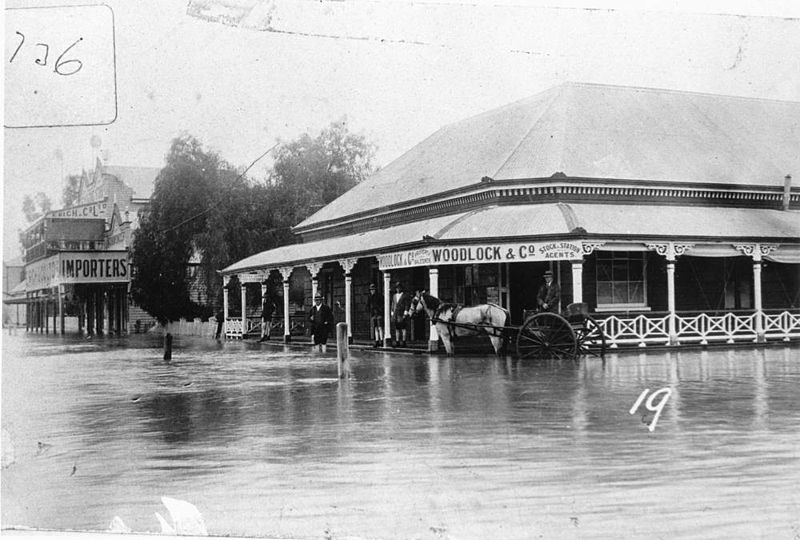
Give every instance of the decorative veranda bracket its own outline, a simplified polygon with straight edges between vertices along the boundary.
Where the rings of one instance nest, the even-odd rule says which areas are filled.
[[[677,257],[684,255],[689,250],[695,245],[693,244],[678,244],[671,242],[667,243],[655,244],[646,244],[646,247],[651,250],[655,250],[658,254],[665,257],[669,261],[675,261]]]
[[[357,262],[357,258],[348,258],[344,259],[340,259],[336,262],[344,269],[345,274],[349,274]]]
[[[293,267],[281,267],[277,269],[280,273],[284,282],[288,282],[289,279],[293,271]]]
[[[768,256],[771,252],[776,250],[780,246],[777,244],[760,244],[756,243],[754,244],[733,244],[734,248],[741,252],[746,256],[752,257],[755,262],[760,262],[764,256]]]
[[[605,245],[605,242],[598,242],[594,243],[584,242],[582,244],[582,250],[584,255],[589,255],[604,245]]]
[[[315,279],[325,263],[318,262],[313,263],[309,263],[305,265],[312,278]]]

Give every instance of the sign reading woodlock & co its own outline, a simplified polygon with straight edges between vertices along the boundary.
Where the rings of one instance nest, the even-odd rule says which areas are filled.
[[[130,281],[130,271],[127,251],[104,251],[100,252],[62,252],[49,258],[34,262],[26,267],[26,289],[30,291],[52,287],[61,284],[84,283],[124,283]]]
[[[557,260],[580,260],[583,256],[583,248],[581,243],[562,241],[525,243],[506,243],[496,244],[488,243],[475,245],[431,247],[392,253],[378,256],[379,265],[381,269],[426,266],[461,264],[506,262],[531,262]]]

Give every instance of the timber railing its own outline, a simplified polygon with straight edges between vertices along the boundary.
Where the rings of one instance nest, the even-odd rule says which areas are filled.
[[[225,328],[225,337],[238,339],[243,337],[241,317],[234,316],[226,321]],[[300,335],[305,335],[306,327],[306,314],[299,312],[290,316],[290,334],[295,336]],[[260,317],[247,317],[246,322],[245,337],[261,337],[262,321]],[[272,318],[270,322],[271,330],[271,336],[284,336],[284,318],[276,316]]]
[[[705,345],[714,342],[722,342],[726,343],[770,341],[779,340],[788,342],[792,339],[800,338],[800,309],[794,308],[772,310],[763,310],[760,315],[761,324],[759,329],[759,313],[753,310],[705,312],[682,311],[675,314],[674,323],[675,336],[678,343],[694,343]],[[668,312],[622,313],[595,316],[606,335],[607,342],[612,348],[634,345],[642,347],[649,345],[668,345],[670,341],[670,316]]]

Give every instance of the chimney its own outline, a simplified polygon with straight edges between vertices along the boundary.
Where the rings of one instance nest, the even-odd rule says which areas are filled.
[[[791,186],[792,176],[788,174],[785,176],[783,197],[782,210],[788,210],[790,206]]]

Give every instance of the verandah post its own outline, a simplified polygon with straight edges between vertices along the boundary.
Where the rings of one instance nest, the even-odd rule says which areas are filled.
[[[384,347],[390,347],[392,338],[391,337],[390,305],[391,299],[391,272],[387,271],[383,271],[384,289]]]
[[[247,310],[246,299],[246,283],[241,274],[239,277],[240,288],[241,302],[241,321],[242,323],[241,338],[244,339],[246,335],[247,331],[247,315],[246,308]]]
[[[429,291],[431,295],[437,297],[439,296],[438,267],[429,267]],[[429,352],[435,352],[438,348],[438,332],[435,323],[431,320],[430,325],[429,341],[428,348]]]
[[[351,271],[357,262],[356,258],[339,260],[338,262],[345,272],[345,320],[347,327],[347,335],[348,343],[353,343],[351,314],[352,310],[352,278]]]
[[[229,315],[229,307],[228,288],[230,277],[228,276],[223,276],[223,319],[222,334],[223,338],[227,337],[227,322]]]
[[[577,261],[571,261],[572,278],[573,286],[573,296],[572,303],[582,303],[583,281],[582,283],[583,267],[583,263],[582,259]]]
[[[762,295],[762,265],[759,257],[759,260],[754,260],[753,265],[754,298],[755,318],[756,342],[761,343],[765,342],[765,334],[763,322]]]
[[[282,267],[278,269],[283,279],[283,302],[284,324],[284,342],[288,344],[291,340],[290,330],[291,332],[289,308],[289,288],[290,284],[289,280],[293,269],[292,267]]]

